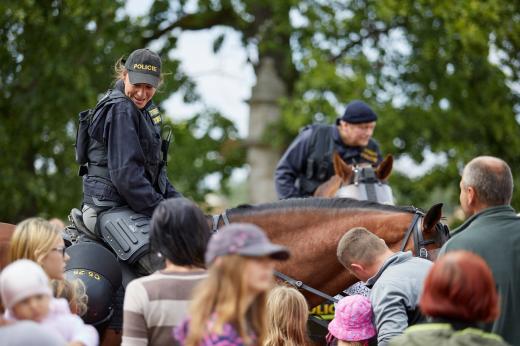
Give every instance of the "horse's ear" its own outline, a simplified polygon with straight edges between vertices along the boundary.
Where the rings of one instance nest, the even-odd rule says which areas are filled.
[[[376,175],[379,180],[384,181],[389,177],[392,171],[393,165],[393,156],[390,154],[388,154],[381,163],[380,163],[375,172]]]
[[[442,211],[443,203],[439,203],[432,206],[428,211],[423,219],[423,232],[427,233],[433,230],[435,226],[440,220],[442,216]]]
[[[333,154],[333,163],[335,174],[341,177],[344,182],[349,182],[353,171],[352,165],[348,165],[348,164],[344,162],[340,155],[335,151]]]

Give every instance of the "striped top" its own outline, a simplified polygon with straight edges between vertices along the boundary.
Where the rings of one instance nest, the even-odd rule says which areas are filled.
[[[125,295],[123,317],[123,333],[122,346],[157,345],[176,345],[172,339],[172,328],[179,325],[187,317],[189,300],[194,287],[208,276],[206,272],[156,272],[151,275],[134,280],[128,284]]]

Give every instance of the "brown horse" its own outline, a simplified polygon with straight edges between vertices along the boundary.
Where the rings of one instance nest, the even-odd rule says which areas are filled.
[[[356,166],[345,163],[338,153],[334,151],[333,158],[333,165],[335,174],[316,189],[314,193],[314,197],[346,197],[357,198],[353,195],[338,195],[338,191],[344,186],[349,185],[354,183],[355,174],[357,169],[363,166]],[[380,182],[386,183],[387,180],[391,173],[393,166],[393,155],[387,155],[383,161],[376,167],[374,171],[376,179]],[[376,199],[379,202],[385,202],[385,200]]]
[[[331,295],[337,294],[358,280],[343,268],[336,258],[336,247],[342,235],[351,228],[360,226],[366,228],[383,239],[393,251],[399,250],[406,235],[405,250],[414,250],[416,236],[424,239],[425,251],[431,254],[437,249],[441,247],[446,235],[445,227],[440,222],[442,204],[435,205],[426,214],[420,213],[414,207],[399,207],[349,199],[336,199],[308,198],[286,200],[254,206],[238,207],[227,211],[226,215],[230,222],[249,222],[262,227],[273,242],[287,246],[291,251],[292,255],[289,261],[278,264],[277,270],[310,286]],[[319,304],[323,299],[317,296],[304,293],[311,307]],[[415,219],[422,232],[413,237],[407,232]],[[223,221],[219,221],[219,226],[223,226]]]
[[[0,270],[4,268],[7,264],[8,259],[7,257],[9,246],[10,240],[15,228],[15,225],[4,223],[0,223]]]

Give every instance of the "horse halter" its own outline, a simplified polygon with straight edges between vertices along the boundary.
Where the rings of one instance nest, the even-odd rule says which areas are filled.
[[[414,250],[415,254],[424,259],[432,260],[433,251],[438,253],[439,249],[433,250],[429,253],[425,246],[433,244],[438,242],[441,246],[449,239],[449,230],[447,226],[439,223],[435,225],[436,235],[435,239],[424,239],[422,229],[422,224],[418,221],[425,216],[424,212],[414,207],[414,215],[411,223],[406,232],[401,245],[400,252],[404,251],[411,235],[413,234]]]

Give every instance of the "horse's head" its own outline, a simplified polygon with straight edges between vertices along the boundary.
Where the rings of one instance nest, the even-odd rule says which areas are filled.
[[[386,204],[394,204],[392,190],[386,182],[392,170],[393,164],[393,156],[387,155],[383,161],[375,168],[370,165],[350,165],[344,162],[336,151],[333,155],[333,163],[335,175],[317,188],[314,194],[315,197],[328,197],[351,198],[362,200],[368,200]]]
[[[440,222],[442,215],[442,208],[443,204],[439,203],[432,206],[426,213],[416,210],[411,222],[403,237],[400,249],[402,251],[409,250],[413,251],[415,255],[426,259],[435,260],[441,247],[449,238],[449,230],[447,226]]]

